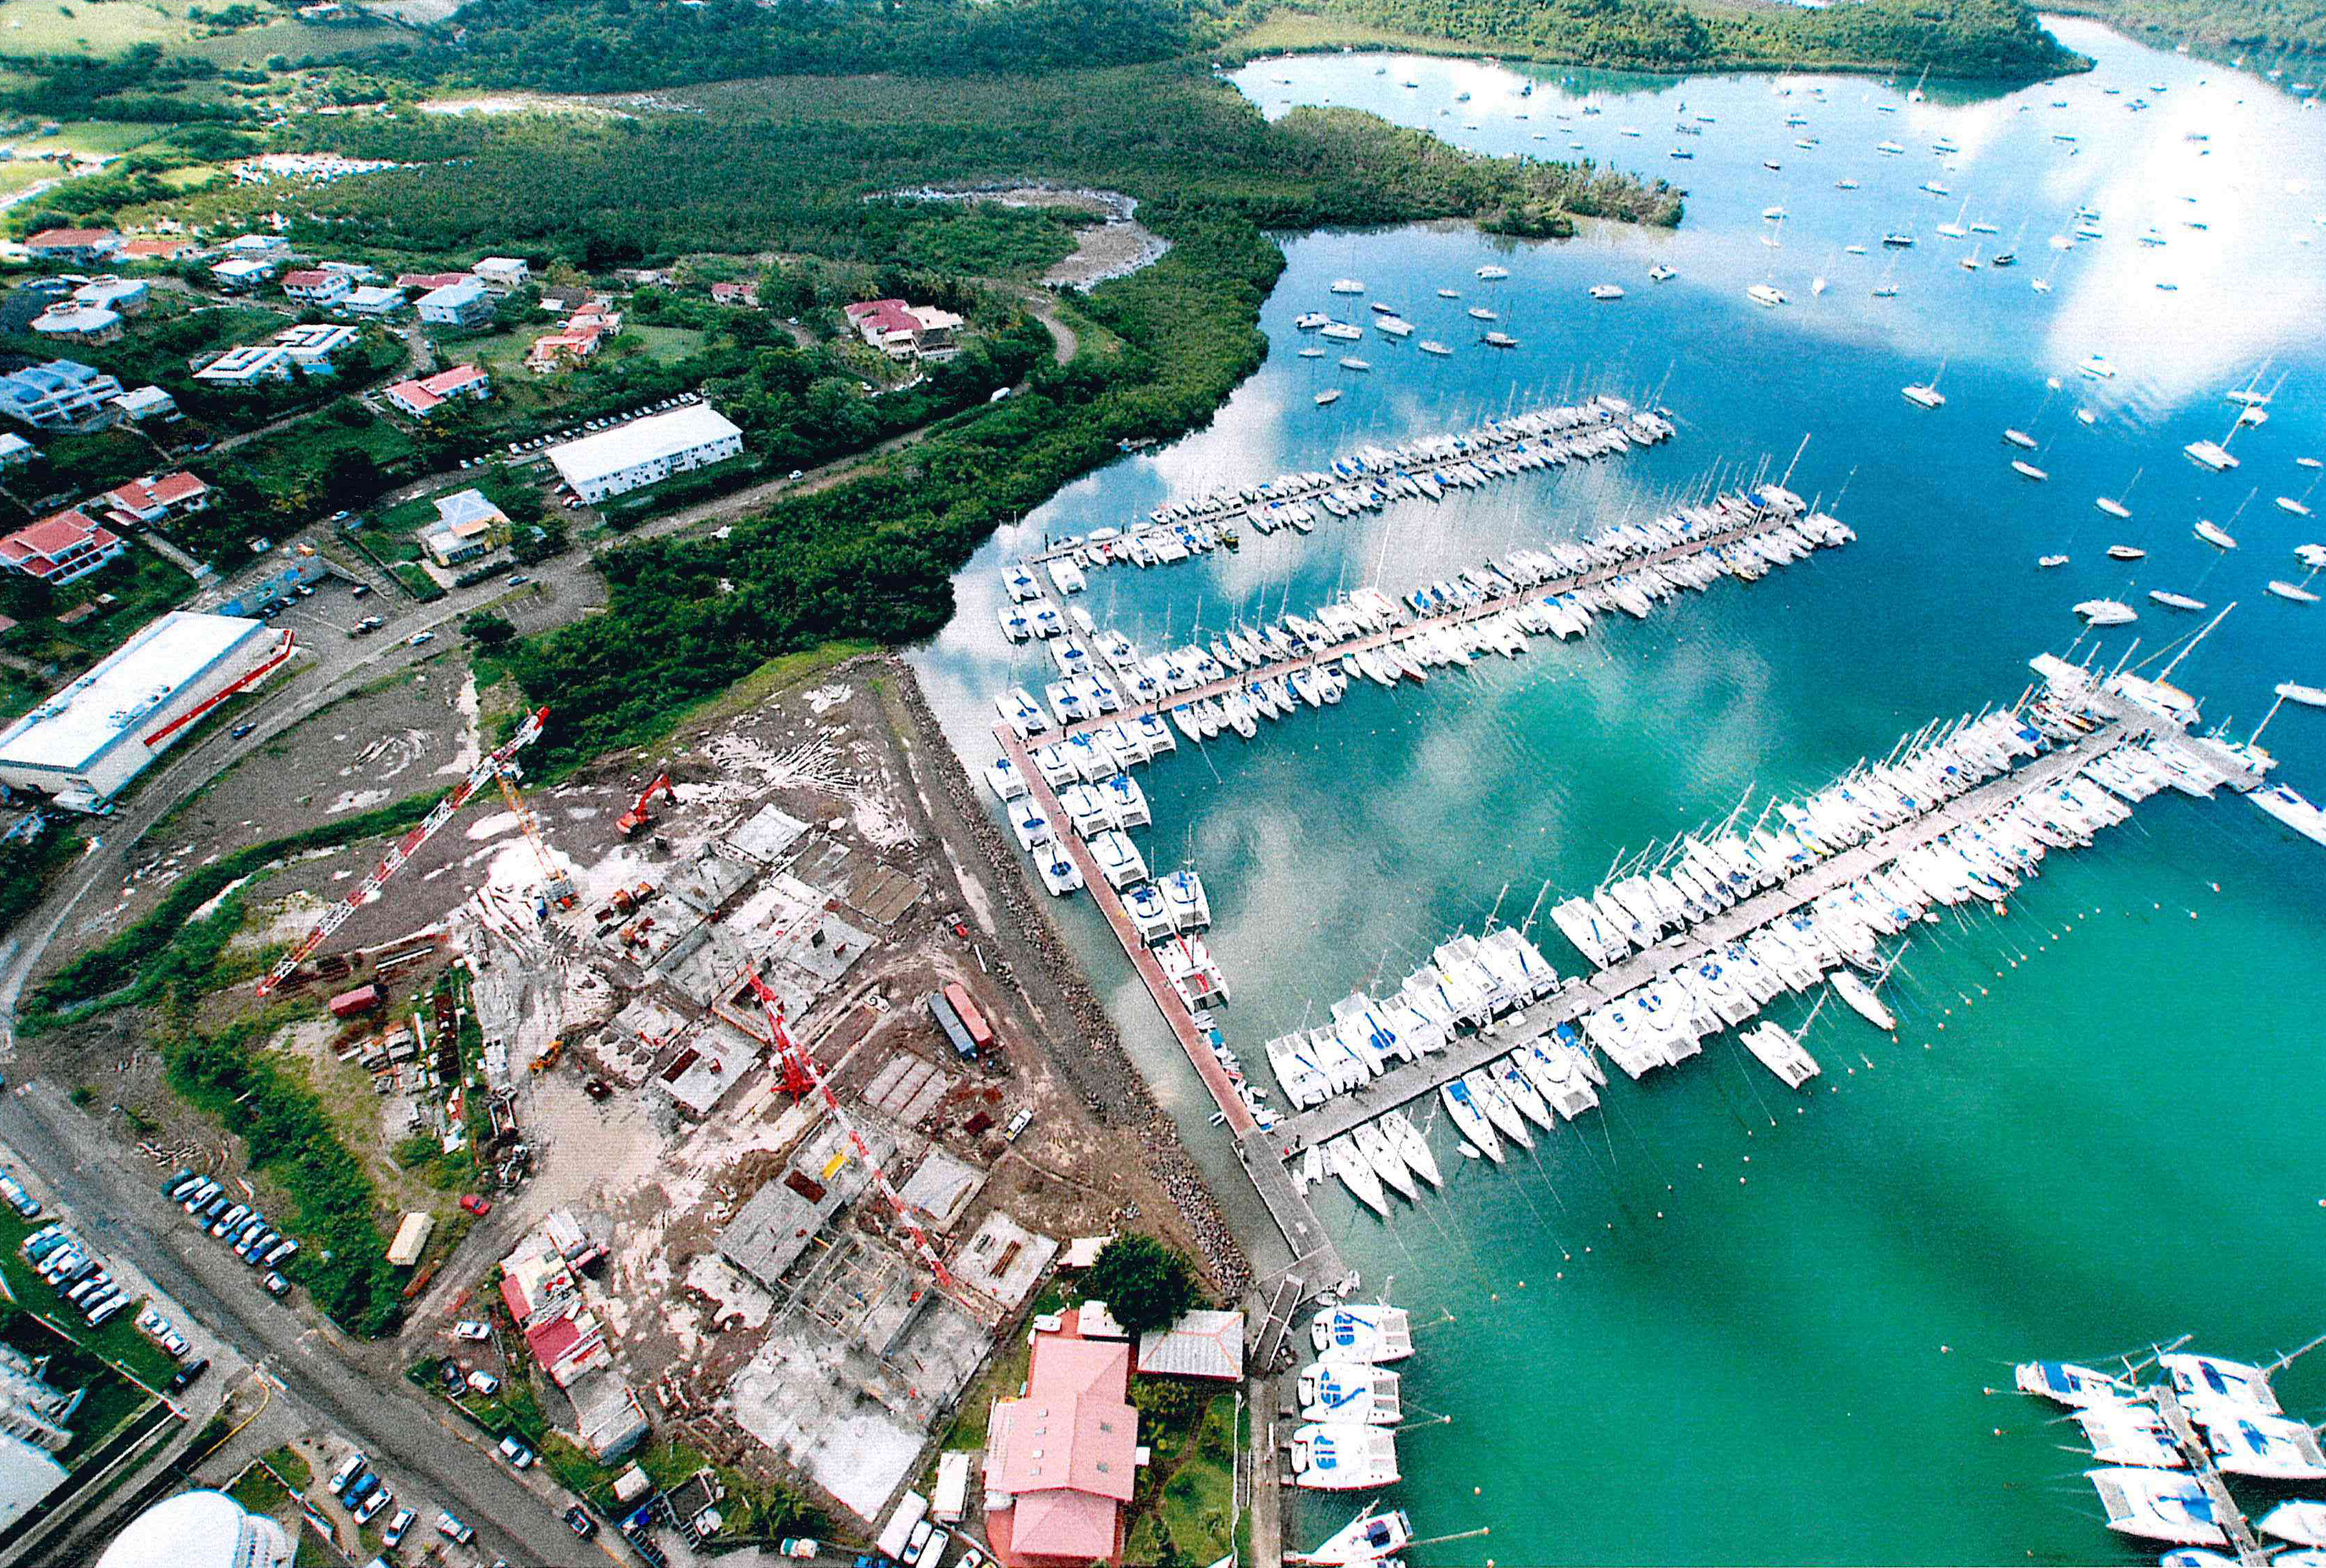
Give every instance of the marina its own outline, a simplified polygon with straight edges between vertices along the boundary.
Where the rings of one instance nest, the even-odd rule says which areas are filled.
[[[2065,658],[2148,679],[2193,628],[2236,604],[2173,678],[2204,696],[2201,717],[2094,718],[1949,803],[2012,803],[2004,782],[2052,769],[2079,802],[2247,735],[2277,688],[2318,678],[2307,592],[2321,357],[2284,336],[2312,276],[2307,203],[2235,199],[2172,151],[2197,122],[2309,136],[2229,75],[2070,24],[2095,75],[2010,94],[1936,84],[1882,159],[1880,108],[1904,101],[1884,83],[1812,77],[1614,80],[1700,127],[1687,222],[1674,234],[1596,229],[1587,245],[1540,246],[1443,227],[1288,237],[1267,363],[1213,428],[1134,456],[1043,508],[963,573],[969,615],[917,659],[973,775],[1006,745],[993,696],[1023,685],[1046,723],[1019,748],[1113,739],[1136,712],[1174,747],[1133,765],[1152,824],[1127,831],[1151,874],[1199,868],[1210,923],[1199,933],[1229,998],[1190,1009],[1168,969],[1142,979],[1095,895],[1047,903],[1230,1208],[1242,1200],[1268,1303],[1268,1342],[1288,1339],[1266,1449],[1334,1422],[1295,1396],[1307,1313],[1271,1310],[1289,1283],[1276,1211],[1327,1239],[1299,1291],[1361,1273],[1345,1300],[1388,1298],[1427,1322],[1395,1396],[1407,1423],[1449,1412],[1442,1431],[1400,1435],[1396,1480],[1358,1498],[1298,1486],[1280,1456],[1284,1547],[1327,1550],[1364,1503],[1412,1524],[1417,1566],[1475,1562],[1819,1561],[1845,1533],[1871,1531],[1898,1559],[2154,1562],[2158,1550],[2110,1529],[2082,1468],[2127,1465],[2172,1439],[2109,1415],[2105,1456],[2046,1421],[2015,1418],[1983,1391],[2030,1344],[2090,1344],[2192,1321],[2266,1345],[2303,1338],[2322,1278],[2303,1238],[2315,1223],[2294,1113],[2320,1088],[2304,1021],[2326,1002],[2317,918],[2318,715],[2288,698],[2266,743],[2284,761],[2249,796],[2209,803],[2168,784],[2120,831],[1993,898],[1977,885],[1638,1081],[1586,1035],[1591,1014],[1642,991],[1686,1003],[1678,977],[1755,933],[1726,923],[1744,900],[1650,933],[1650,952],[1695,956],[1609,975],[1552,914],[1603,891],[1630,920],[1660,923],[1654,878],[1702,903],[1704,868],[1657,825],[1711,846],[1738,800],[1810,803],[1859,775],[1859,752],[2027,679],[2026,654],[2072,633],[2086,601],[2137,612],[2085,633]],[[993,615],[1009,564],[1220,487],[1616,386],[1686,409],[1680,441],[1191,555],[1170,573],[1084,571],[1056,636],[1003,650]],[[1785,486],[1863,531],[1812,570],[1642,618],[1617,608],[1559,652],[1507,660],[1485,644],[1518,593],[1457,626],[1468,666],[1423,659],[1410,593],[1685,500],[1753,487],[1756,456],[1814,438]],[[1579,113],[1602,78],[1516,79],[1476,62],[1307,58],[1271,64],[1288,95],[1433,121],[1459,83],[1473,110],[1429,129],[1484,151],[1524,150],[1539,130],[1621,162],[1616,116]],[[1391,604],[1422,680],[1344,663],[1353,637],[1298,655],[1344,678],[1343,699],[1230,743],[1227,701],[1292,666],[1219,673],[1147,700],[1105,657],[1121,635],[1140,667],[1325,608]],[[1267,1043],[1326,1029],[1363,1043],[1365,999],[1411,1003],[1404,982],[1515,931],[1562,987],[1297,1105]],[[1569,992],[1605,990],[1566,1022],[1606,1081],[1586,1104],[1532,1049]],[[1049,646],[1079,641],[1123,705],[1057,723]],[[1292,319],[1364,279],[1365,341],[1304,360]],[[1367,299],[1456,353],[1400,355],[1365,318]],[[1884,845],[1931,875],[1974,826]],[[2275,393],[2267,422],[2225,435],[2224,389]],[[2236,246],[2256,285],[2233,300],[2209,280],[2208,248]],[[1458,1086],[1503,1157],[1467,1156],[1447,1089]],[[1254,1124],[1232,1135],[1201,1055],[1237,1062],[1227,1088]],[[2170,80],[2172,126],[2103,89]],[[1559,1376],[1538,1398],[1509,1396],[1512,1370],[1549,1359]],[[2153,1185],[2157,1150],[2198,1148],[2167,1202]],[[2314,1414],[2311,1362],[2285,1374],[2286,1407]],[[1475,348],[1475,304],[1521,348]],[[2015,249],[2017,267],[1957,264],[1992,224],[1982,261]],[[2074,237],[2078,205],[2106,212],[2105,237]],[[1548,1466],[1557,1480],[1513,1491],[1508,1467]],[[2178,292],[2156,291],[2146,257],[2172,256]],[[1765,247],[1763,208],[1782,199],[1782,247]],[[1603,1424],[1609,1442],[1580,1452],[1562,1433]],[[2183,450],[2200,440],[2236,455],[2220,469]]]

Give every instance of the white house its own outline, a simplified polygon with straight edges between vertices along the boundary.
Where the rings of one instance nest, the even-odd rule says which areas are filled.
[[[98,416],[110,417],[107,404],[124,391],[117,378],[79,362],[60,358],[44,365],[30,366],[0,377],[0,412],[38,428],[79,422]]]
[[[529,281],[529,265],[524,259],[495,256],[482,259],[471,269],[472,274],[495,292],[507,293],[522,287]]]
[[[237,292],[253,292],[275,276],[278,267],[273,260],[237,256],[219,262],[210,268],[214,281],[223,291]]]

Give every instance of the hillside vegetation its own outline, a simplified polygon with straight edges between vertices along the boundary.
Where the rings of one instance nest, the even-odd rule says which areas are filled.
[[[2290,76],[2314,78],[2318,67],[2309,57],[2326,51],[2326,5],[2303,0],[2067,0],[2051,8],[2060,12],[2092,17],[2137,33],[2166,46],[2186,43],[2261,56],[2246,63],[2263,70],[2283,61]]]
[[[1662,70],[1791,67],[1921,71],[1958,79],[2031,79],[2083,68],[2086,62],[2049,36],[2033,11],[2019,0],[1851,0],[1815,9],[1774,2],[1690,5],[1679,0],[1323,0],[1312,8],[1321,16],[1532,58],[1612,68]]]

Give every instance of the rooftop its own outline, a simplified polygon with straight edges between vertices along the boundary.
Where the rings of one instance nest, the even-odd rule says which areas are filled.
[[[269,628],[260,620],[172,611],[136,633],[115,653],[0,734],[0,762],[69,769],[82,767],[118,741],[156,709],[222,659],[254,638],[269,635]]]
[[[1167,1329],[1151,1331],[1140,1338],[1136,1369],[1142,1373],[1241,1381],[1242,1377],[1245,1323],[1243,1313],[1233,1311],[1197,1310],[1189,1312]]]
[[[739,428],[707,404],[693,404],[549,449],[550,459],[568,484],[584,483],[740,434]]]

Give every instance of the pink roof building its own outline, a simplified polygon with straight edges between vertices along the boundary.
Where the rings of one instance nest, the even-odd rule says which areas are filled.
[[[200,511],[207,506],[208,485],[190,471],[181,470],[157,477],[148,476],[104,493],[108,519],[125,526],[137,523],[152,524],[180,511]]]
[[[385,394],[391,404],[412,417],[424,419],[445,403],[460,397],[485,398],[490,394],[490,376],[476,365],[461,365],[427,377],[409,380],[391,385]]]
[[[413,273],[398,274],[395,285],[400,289],[419,289],[431,291],[469,281],[472,274],[463,272],[443,273]]]
[[[56,585],[69,582],[92,572],[126,552],[126,544],[122,539],[76,508],[54,515],[0,538],[0,565]]]
[[[994,1402],[984,1465],[989,1543],[1007,1568],[1049,1568],[1121,1561],[1124,1545],[1121,1508],[1132,1498],[1140,1457],[1136,1438],[1137,1412],[1127,1401],[1132,1352],[1126,1341],[1084,1339],[1070,1332],[1036,1335],[1026,1395]]]

